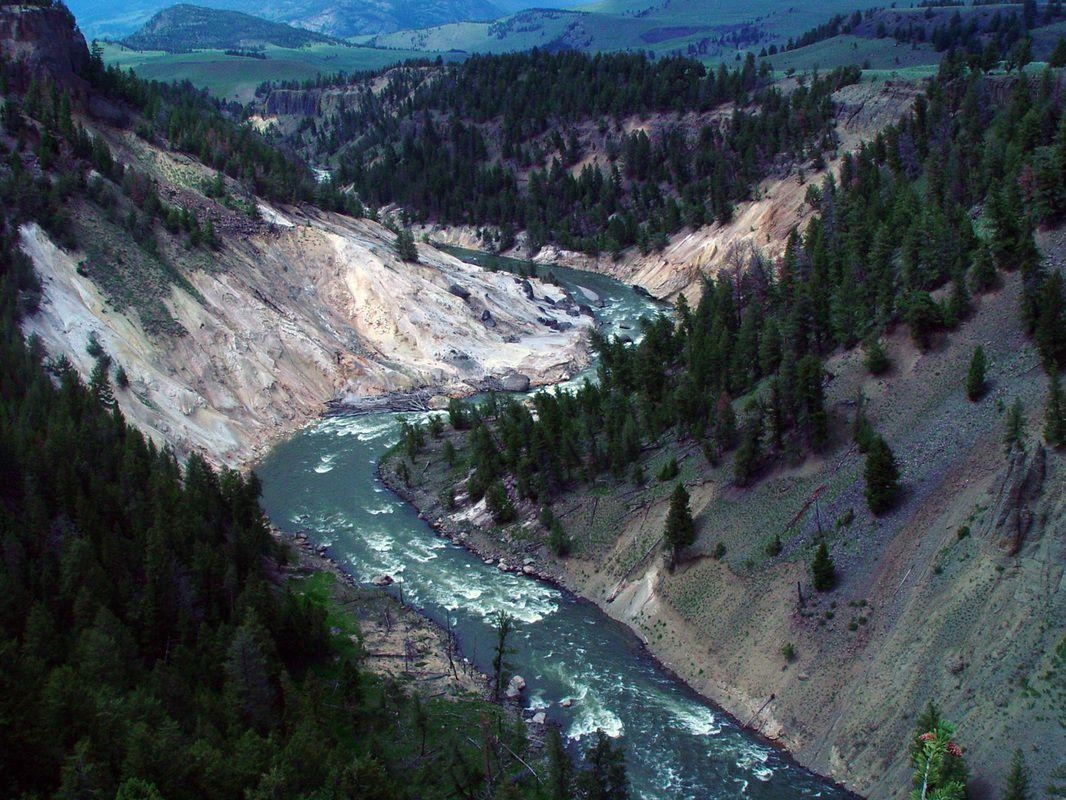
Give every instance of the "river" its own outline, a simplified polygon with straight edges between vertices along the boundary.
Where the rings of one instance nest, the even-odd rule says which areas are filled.
[[[256,470],[263,482],[262,506],[273,522],[285,531],[306,534],[313,543],[327,545],[329,556],[360,581],[386,572],[402,584],[405,600],[442,625],[453,627],[465,655],[484,671],[490,673],[495,614],[502,610],[516,618],[509,665],[528,682],[524,700],[529,711],[541,710],[577,743],[600,729],[623,742],[633,796],[645,800],[710,800],[720,798],[848,798],[852,795],[795,764],[787,756],[743,728],[662,668],[644,649],[635,634],[591,605],[537,580],[499,571],[469,552],[441,538],[376,477],[377,460],[397,440],[400,420],[425,416],[408,412],[330,415],[275,448]],[[558,280],[576,294],[583,286],[603,300],[604,307],[594,311],[608,334],[635,333],[640,316],[657,312],[656,304],[623,284],[603,276],[552,268]],[[488,264],[484,256],[452,250],[470,261]],[[492,266],[513,269],[519,262],[492,260]],[[559,704],[567,697],[574,701],[568,709]]]

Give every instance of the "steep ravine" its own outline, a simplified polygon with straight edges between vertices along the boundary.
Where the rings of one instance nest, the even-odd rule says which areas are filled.
[[[221,463],[246,465],[267,446],[320,415],[328,403],[352,404],[396,393],[419,392],[423,400],[444,394],[466,394],[505,378],[542,384],[568,377],[586,363],[585,337],[593,322],[556,288],[538,283],[532,299],[513,276],[484,272],[426,245],[419,245],[419,263],[404,263],[395,256],[391,233],[375,223],[313,211],[261,207],[265,223],[246,235],[228,237],[211,257],[213,269],[187,269],[188,289],[171,285],[166,307],[185,333],[175,336],[148,334],[134,310],[119,311],[97,284],[77,270],[83,254],[63,252],[35,225],[22,228],[22,243],[44,285],[41,310],[24,322],[24,333],[38,335],[51,355],[65,354],[86,377],[94,364],[85,347],[91,333],[130,377],[130,388],[115,391],[124,413],[145,431],[183,452],[199,448]]]
[[[1015,315],[1020,282],[1012,275],[1001,290],[983,298],[976,316],[931,353],[919,354],[901,329],[888,340],[895,369],[882,379],[866,375],[859,352],[832,359],[827,396],[840,434],[826,455],[773,471],[749,490],[732,487],[730,464],[711,470],[695,447],[682,450],[682,467],[697,522],[698,541],[674,573],[668,572],[655,545],[663,528],[668,496],[654,480],[643,494],[626,485],[561,496],[552,508],[574,538],[609,527],[608,542],[581,550],[581,557],[559,560],[549,553],[531,507],[519,527],[500,533],[481,504],[449,513],[439,505],[439,453],[421,466],[422,486],[404,487],[387,468],[385,478],[431,521],[485,556],[515,564],[531,558],[536,569],[633,628],[659,658],[700,692],[786,747],[803,764],[871,798],[904,798],[911,789],[906,745],[918,713],[932,699],[957,726],[971,774],[972,800],[999,797],[1013,749],[1022,748],[1039,788],[1061,781],[1061,754],[1066,752],[1064,669],[1066,602],[1066,475],[1062,454],[1042,449],[1038,441],[1046,380]],[[868,414],[899,456],[906,494],[900,509],[879,520],[868,514],[863,498],[862,459],[846,439],[852,398],[860,385],[869,399]],[[811,592],[807,564],[819,526],[824,526],[842,580],[834,592],[822,595]],[[959,365],[978,342],[989,352],[993,389],[979,404],[965,400]],[[1003,406],[1020,397],[1029,414],[1027,454],[1006,458],[1001,448]],[[785,526],[820,485],[824,493],[791,530]],[[784,539],[784,553],[768,560],[762,548],[776,532]],[[787,664],[780,649],[791,641],[796,661]],[[718,540],[727,546],[723,560],[710,557]],[[655,474],[658,455],[652,454],[645,472]]]
[[[683,291],[691,301],[698,297],[704,275],[714,275],[722,268],[744,264],[754,248],[767,258],[779,258],[793,229],[804,230],[813,213],[805,198],[809,187],[818,186],[827,174],[839,175],[840,157],[829,159],[822,170],[815,169],[811,163],[796,165],[767,177],[756,187],[751,200],[738,203],[731,221],[681,231],[671,236],[664,250],[642,254],[635,246],[625,250],[617,261],[607,254],[593,257],[547,245],[532,257],[540,264],[560,264],[572,268],[598,272],[640,286],[658,298],[672,298]],[[849,153],[909,112],[921,88],[913,83],[865,82],[843,87],[832,96],[836,105],[835,134],[838,154]],[[422,228],[435,241],[475,249],[483,246],[474,227],[444,227],[429,225]],[[505,255],[525,258],[524,235],[519,235],[519,245]]]

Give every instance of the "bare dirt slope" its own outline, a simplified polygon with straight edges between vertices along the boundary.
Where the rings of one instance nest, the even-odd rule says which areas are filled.
[[[94,363],[84,348],[92,333],[132,380],[129,389],[116,391],[124,413],[147,431],[182,450],[197,448],[228,464],[246,463],[267,444],[323,412],[324,404],[421,389],[466,394],[490,379],[518,371],[540,384],[567,376],[585,361],[584,339],[591,321],[542,299],[562,300],[554,287],[538,286],[535,300],[528,300],[511,276],[482,272],[428,246],[419,245],[419,264],[404,263],[393,254],[393,234],[377,224],[323,213],[262,207],[263,223],[240,235],[224,236],[207,269],[185,269],[186,286],[170,285],[162,302],[181,330],[175,335],[148,333],[134,308],[119,308],[98,284],[77,272],[83,253],[63,253],[36,225],[23,228],[21,242],[45,285],[41,312],[25,321],[25,333],[38,335],[52,354],[66,354],[86,376]],[[219,229],[227,222],[219,211]]]
[[[904,797],[908,791],[908,765],[901,749],[926,701],[935,699],[958,728],[974,776],[974,797],[996,797],[1013,748],[1021,746],[1042,788],[1066,754],[1066,465],[1062,453],[1045,452],[1039,444],[1046,379],[1016,319],[1019,283],[1013,275],[1001,291],[984,299],[976,317],[931,353],[920,354],[901,329],[888,340],[895,370],[883,379],[868,377],[856,352],[831,361],[829,392],[838,428],[846,431],[852,400],[860,386],[869,401],[869,417],[897,454],[907,494],[900,508],[882,519],[872,518],[863,500],[862,458],[843,435],[826,455],[774,473],[747,491],[730,487],[728,468],[711,472],[696,454],[686,463],[700,535],[693,557],[672,575],[653,557],[627,575],[638,553],[661,532],[666,506],[664,500],[630,517],[622,537],[606,548],[605,568],[571,565],[567,571],[611,613],[641,629],[652,647],[698,688],[784,743],[805,764],[838,777],[870,797]],[[821,526],[842,578],[831,594],[812,594],[806,568]],[[1028,453],[1005,456],[1001,443],[1004,411],[1018,397],[1030,416]],[[977,404],[965,400],[964,367],[975,344],[983,345],[990,358],[991,392]],[[787,523],[822,485],[823,495],[790,530]],[[767,558],[764,545],[777,533],[785,542],[782,556]],[[781,647],[792,642],[798,658],[787,665]],[[719,540],[727,547],[723,561],[708,557]],[[806,601],[799,605],[797,583]]]

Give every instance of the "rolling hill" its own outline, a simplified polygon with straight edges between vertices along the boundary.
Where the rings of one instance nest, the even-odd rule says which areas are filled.
[[[335,37],[344,37],[426,27],[467,20],[488,20],[503,16],[509,9],[502,9],[487,0],[435,0],[431,2],[416,0],[382,0],[376,3],[367,3],[360,0],[283,0],[277,3],[265,4],[244,0],[203,0],[202,6],[261,16],[273,22],[285,23]],[[166,0],[135,0],[131,3],[108,0],[72,0],[70,7],[87,37],[118,39],[127,36],[149,21],[156,13],[170,5]]]
[[[314,44],[338,43],[335,39],[315,32],[269,21],[243,13],[181,4],[163,10],[155,14],[143,27],[123,41],[124,46],[137,50],[158,50],[168,52],[185,52],[204,49],[220,49],[257,48],[272,45],[287,48],[299,48]]]
[[[570,49],[591,52],[626,50],[645,50],[661,54],[685,53],[710,61],[734,60],[740,50],[757,50],[774,42],[780,45],[836,13],[851,12],[856,3],[832,0],[815,8],[768,2],[749,3],[703,0],[668,0],[652,5],[646,1],[609,0],[568,10],[535,8],[489,22],[459,22],[425,29],[388,32],[363,40],[384,47],[401,47],[431,51],[450,50],[484,53],[502,53],[539,47],[553,50]]]

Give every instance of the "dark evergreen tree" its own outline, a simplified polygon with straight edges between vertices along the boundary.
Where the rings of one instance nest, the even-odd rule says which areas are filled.
[[[1020,398],[1016,398],[1010,407],[1006,418],[1003,442],[1007,455],[1011,454],[1015,448],[1025,450],[1025,418]]]
[[[870,443],[866,457],[865,476],[867,505],[875,515],[884,514],[894,506],[901,492],[898,469],[892,452],[884,438],[876,434]]]
[[[812,584],[816,591],[825,592],[832,590],[836,583],[837,577],[835,567],[831,559],[826,543],[822,541],[819,545],[811,562]]]
[[[696,538],[695,528],[689,505],[689,495],[682,483],[678,483],[671,495],[669,508],[666,518],[663,537],[671,566],[675,563],[680,552],[693,544]]]
[[[1024,755],[1021,749],[1016,749],[1013,754],[1007,779],[1005,791],[1002,796],[1003,800],[1030,800],[1029,779],[1028,769],[1026,765]]]
[[[419,259],[417,247],[413,236],[409,230],[405,228],[397,232],[394,243],[394,247],[397,254],[402,260],[409,262],[417,262]]]
[[[1063,395],[1059,374],[1056,372],[1049,377],[1049,392],[1045,412],[1044,438],[1048,445],[1057,448],[1066,445],[1066,402]]]
[[[966,393],[969,400],[976,402],[984,395],[986,386],[986,357],[982,346],[978,345],[975,349],[969,365],[966,381]]]
[[[580,800],[628,800],[629,794],[624,755],[620,746],[613,745],[610,738],[601,730],[596,731],[596,742],[586,753],[585,764],[578,776],[576,797]]]
[[[865,365],[870,374],[877,376],[886,373],[891,367],[891,363],[885,350],[879,339],[875,337],[869,340],[865,346]]]

